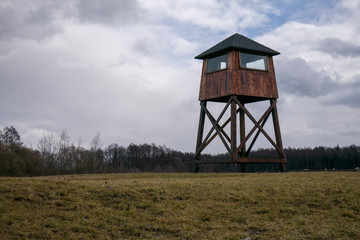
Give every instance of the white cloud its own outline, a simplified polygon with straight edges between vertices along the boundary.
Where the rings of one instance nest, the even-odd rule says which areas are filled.
[[[360,59],[355,50],[359,48],[359,1],[341,1],[332,8],[317,9],[320,5],[312,5],[319,16],[306,15],[306,22],[301,20],[306,11],[296,14],[300,9],[294,11],[289,21],[272,30],[273,17],[282,18],[289,9],[285,5],[293,6],[296,2],[283,1],[278,7],[276,2],[250,1],[202,1],[198,0],[176,1],[109,1],[108,5],[101,5],[99,0],[54,2],[49,0],[41,2],[35,1],[1,1],[0,7],[0,44],[0,112],[0,126],[13,125],[19,129],[24,141],[35,143],[43,130],[57,133],[66,128],[73,140],[80,137],[88,143],[97,131],[101,132],[105,145],[114,142],[121,144],[153,142],[186,151],[194,150],[199,111],[198,95],[201,67],[201,62],[192,58],[236,31],[241,33],[269,29],[266,34],[254,40],[281,52],[280,56],[274,57],[280,95],[279,104],[280,118],[285,146],[356,144],[356,135],[359,131],[357,98],[359,89]],[[223,146],[215,144],[209,152],[220,152],[226,150]]]
[[[90,24],[79,24],[73,21],[64,21],[63,32],[40,43],[29,40],[15,40],[11,46],[12,54],[1,59],[2,69],[0,76],[3,84],[1,98],[7,105],[2,105],[1,110],[7,116],[1,123],[8,126],[15,119],[24,118],[16,124],[26,132],[23,137],[26,141],[34,143],[39,136],[37,129],[46,127],[49,131],[58,132],[65,128],[74,136],[90,139],[96,131],[101,130],[107,143],[115,142],[126,145],[132,142],[140,143],[147,142],[165,143],[179,148],[184,145],[192,149],[187,138],[193,133],[185,131],[191,124],[194,128],[197,122],[188,117],[179,122],[183,114],[188,116],[194,114],[182,104],[192,100],[196,105],[198,75],[200,68],[196,61],[184,61],[180,56],[191,54],[195,45],[171,32],[166,27],[143,24],[119,29]],[[181,52],[182,47],[188,49]],[[180,132],[188,137],[182,137]]]
[[[359,4],[349,1],[340,1],[334,8],[321,11],[319,20],[305,23],[294,21],[288,22],[274,30],[256,39],[266,45],[281,52],[280,56],[274,57],[280,96],[279,102],[283,102],[279,107],[281,114],[282,131],[285,145],[290,146],[313,146],[322,145],[333,146],[337,144],[343,145],[357,143],[359,134],[359,125],[357,120],[360,114],[357,103],[359,92],[360,56],[357,52],[360,47],[360,41],[354,37],[360,34],[359,21],[354,21],[358,16]]]
[[[207,1],[196,0],[176,1],[169,0],[160,2],[150,1],[143,1],[142,6],[150,12],[157,18],[161,20],[166,19],[182,22],[217,31],[221,30],[222,31],[233,32],[239,29],[251,28],[258,27],[270,20],[267,14],[279,14],[275,7],[263,2],[255,1],[219,1],[215,0]]]

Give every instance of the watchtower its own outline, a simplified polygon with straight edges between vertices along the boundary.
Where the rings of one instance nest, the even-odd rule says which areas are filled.
[[[201,107],[194,163],[194,171],[198,172],[199,168],[199,164],[210,163],[240,163],[242,172],[246,170],[246,164],[255,163],[278,163],[282,172],[286,163],[286,159],[283,148],[276,105],[278,96],[278,93],[272,57],[280,53],[256,42],[239,34],[234,34],[194,58],[203,60],[199,99]],[[201,160],[201,153],[217,135],[225,146],[230,156],[228,160],[219,162],[206,160]],[[262,133],[275,149],[277,153],[278,158],[263,158],[259,159],[249,158],[249,154],[260,133]],[[270,105],[260,118],[256,120],[246,107],[245,105],[261,101],[269,101]],[[226,104],[216,120],[207,107],[207,102],[214,102]],[[271,114],[274,130],[275,142],[264,129],[264,125]],[[203,139],[205,116],[210,120],[212,126],[207,136]],[[246,135],[245,130],[245,115],[254,125]],[[220,125],[221,120],[230,106],[230,117]],[[230,123],[230,133],[228,134],[224,129]],[[237,132],[237,119],[239,119],[239,135]],[[247,148],[247,143],[252,136],[252,140]],[[239,145],[237,145],[237,138],[239,138]]]

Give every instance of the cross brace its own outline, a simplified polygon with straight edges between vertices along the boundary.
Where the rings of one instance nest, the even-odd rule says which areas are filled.
[[[201,105],[197,142],[194,161],[195,165],[195,171],[198,170],[198,164],[205,163],[240,163],[245,166],[248,163],[280,163],[282,170],[286,162],[286,157],[283,149],[277,111],[276,104],[277,103],[276,99],[270,99],[270,105],[261,117],[257,121],[240,100],[235,96],[231,96],[216,120],[206,107],[208,101],[200,101],[200,107]],[[201,160],[201,153],[218,135],[231,157],[229,160],[218,162]],[[278,155],[278,159],[252,159],[248,157],[260,133],[262,133],[277,151]],[[275,137],[275,142],[264,129],[264,127],[270,115],[272,115]],[[240,114],[240,144],[237,146],[236,124],[237,114]],[[209,119],[212,125],[210,130],[203,140],[203,135],[205,120],[205,116]],[[245,115],[253,122],[254,126],[245,136]],[[229,118],[221,125],[219,124],[229,106],[231,113]],[[247,150],[246,149],[246,144],[256,130],[257,130]],[[230,136],[223,130],[230,122]]]

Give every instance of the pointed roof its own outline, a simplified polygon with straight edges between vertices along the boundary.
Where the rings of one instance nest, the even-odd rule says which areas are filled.
[[[264,53],[272,56],[280,54],[280,53],[265,46],[237,33],[236,33],[222,41],[209,49],[200,54],[195,57],[195,59],[204,59],[211,55],[227,50],[234,49],[245,50],[255,52]]]

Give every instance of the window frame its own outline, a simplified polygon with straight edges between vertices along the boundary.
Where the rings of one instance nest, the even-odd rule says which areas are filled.
[[[207,59],[206,74],[209,74],[222,71],[227,70],[228,70],[229,66],[229,52],[225,52],[227,53],[224,53],[217,55],[209,57]],[[211,59],[223,56],[226,55],[227,57],[226,68],[224,68],[212,71],[208,71],[209,61]]]
[[[269,70],[269,60],[268,55],[264,54],[255,53],[251,52],[239,51],[239,55],[238,53],[239,59],[239,65],[240,69],[243,69],[257,71],[268,72]],[[249,54],[249,55],[253,55],[264,56],[265,58],[265,69],[251,68],[243,67],[241,63],[241,55],[242,53]]]

